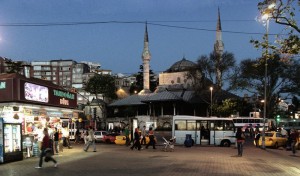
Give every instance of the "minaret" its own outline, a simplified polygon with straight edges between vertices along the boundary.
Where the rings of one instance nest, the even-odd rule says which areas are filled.
[[[147,30],[147,22],[145,26],[144,43],[144,47],[142,55],[143,67],[143,90],[138,94],[146,94],[151,92],[150,89],[150,64],[149,64],[151,56],[149,49],[148,31]]]
[[[217,58],[217,62],[219,62],[220,63],[222,59],[222,55],[224,50],[224,45],[222,41],[222,31],[221,26],[220,11],[218,7],[218,19],[216,31],[216,40],[214,46],[214,51],[215,53]],[[222,86],[222,74],[218,67],[217,69],[216,67],[216,84],[220,89]]]

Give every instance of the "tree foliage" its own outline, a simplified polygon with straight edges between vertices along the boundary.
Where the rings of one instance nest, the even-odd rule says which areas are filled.
[[[115,83],[115,79],[113,76],[109,75],[95,74],[94,76],[89,79],[85,87],[85,91],[91,93],[91,94],[95,94],[97,100],[98,98],[99,100],[99,95],[102,95],[104,100],[106,99],[109,101],[117,98],[116,91]]]
[[[231,81],[231,88],[237,90],[241,90],[256,94],[260,97],[264,97],[265,82],[266,80],[267,89],[266,93],[267,101],[267,109],[270,111],[266,113],[272,116],[273,112],[272,111],[276,105],[277,100],[283,93],[289,95],[296,93],[298,94],[300,93],[298,87],[299,86],[298,79],[300,82],[299,74],[295,73],[295,69],[300,73],[300,62],[292,59],[281,58],[278,54],[273,57],[267,60],[267,76],[265,80],[265,77],[265,69],[266,59],[262,58],[254,59],[255,60],[249,59],[243,60],[240,64],[238,73]]]
[[[276,43],[269,48],[273,49],[275,52],[285,54],[299,54],[300,52],[300,39],[299,37],[300,29],[297,23],[296,17],[297,11],[297,9],[299,13],[300,1],[298,0],[262,0],[264,1],[258,3],[258,9],[262,15],[263,14],[267,13],[269,14],[269,18],[270,20],[274,19],[275,23],[282,25],[286,27],[285,30],[286,30],[288,35],[278,35],[277,38]],[[263,48],[263,43],[265,42],[261,42],[257,40],[251,40],[255,47],[259,48]],[[275,6],[270,7],[270,3],[275,3]]]
[[[235,58],[233,53],[228,52],[224,52],[221,57],[221,59],[219,59],[219,58],[215,52],[211,52],[209,56],[205,55],[200,56],[197,61],[197,65],[196,69],[200,72],[204,74],[206,78],[210,80],[211,82],[215,84],[221,89],[224,84],[224,81],[228,81],[234,72],[233,72],[235,68]],[[218,70],[219,70],[221,74],[221,82],[217,83],[216,77],[217,71]],[[197,72],[193,71],[195,72],[189,72],[193,75],[197,73]]]
[[[20,73],[22,71],[23,67],[23,62],[21,61],[13,61],[10,59],[5,59],[5,62],[8,68],[7,74],[8,73]]]
[[[130,90],[129,90],[131,94],[135,93],[135,91],[137,92],[141,92],[139,91],[143,90],[143,83],[144,85],[143,78],[143,65],[140,65],[140,71],[135,75],[136,79],[136,82],[131,85]],[[152,92],[156,89],[157,85],[157,81],[155,77],[155,75],[151,69],[149,70],[150,72],[149,76],[150,84],[150,91],[152,91]]]
[[[227,100],[223,100],[221,103],[215,104],[214,103],[212,108],[213,114],[212,112],[213,116],[224,117],[228,117],[232,115],[247,116],[249,116],[249,112],[251,112],[253,107],[252,106],[251,104],[250,104],[246,101],[242,99],[225,99]]]

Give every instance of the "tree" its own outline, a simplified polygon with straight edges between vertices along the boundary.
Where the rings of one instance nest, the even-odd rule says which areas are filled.
[[[197,61],[197,69],[207,77],[211,82],[215,84],[221,89],[224,84],[224,81],[227,81],[232,75],[233,71],[235,67],[235,61],[234,54],[229,52],[224,52],[221,57],[221,59],[219,59],[219,58],[215,52],[211,52],[213,53],[210,53],[209,57],[205,55],[200,56]],[[220,71],[221,79],[222,80],[217,81],[216,77],[218,69]],[[196,74],[195,70],[194,72],[189,72],[193,75]]]
[[[248,59],[242,61],[239,67],[240,69],[238,73],[231,81],[231,88],[237,90],[241,90],[256,94],[260,97],[264,97],[264,89],[265,81],[267,81],[267,90],[266,94],[267,100],[267,108],[270,112],[266,112],[268,117],[271,117],[276,106],[277,101],[280,96],[284,94],[292,94],[300,91],[294,87],[298,85],[292,79],[296,79],[292,74],[294,69],[300,69],[300,65],[299,62],[292,59],[286,60],[285,58],[281,58],[278,54],[268,60],[268,66],[267,79],[265,79],[265,65],[266,59],[260,58],[254,60]],[[296,74],[295,77],[300,78]]]
[[[10,59],[5,59],[5,62],[8,68],[7,74],[8,73],[20,73],[22,71],[23,67],[22,64],[23,66],[23,62],[21,61],[13,61]]]
[[[129,90],[131,94],[135,93],[135,91],[137,92],[141,92],[139,91],[143,90],[143,65],[140,65],[140,71],[135,75],[136,79],[136,82],[131,85],[130,90]],[[155,75],[151,69],[150,68],[150,73],[149,77],[150,75],[149,81],[150,79],[150,91],[152,91],[152,92],[156,89],[157,85],[157,81],[155,77]]]
[[[226,99],[221,102],[222,103],[214,104],[212,108],[214,117],[215,116],[222,117],[228,117],[232,115],[246,116],[249,116],[249,112],[251,112],[252,106],[251,104],[242,99]]]
[[[115,78],[112,76],[111,75],[95,74],[94,76],[90,78],[85,86],[85,91],[95,95],[97,100],[98,98],[99,100],[99,95],[100,95],[104,96],[102,98],[105,100],[109,101],[117,98],[116,91],[115,82]]]
[[[264,1],[258,3],[258,9],[262,15],[263,14],[268,13],[270,19],[274,19],[275,23],[285,26],[288,33],[288,37],[278,35],[275,43],[277,44],[270,47],[270,48],[279,53],[286,54],[299,54],[300,52],[300,39],[299,37],[300,29],[297,23],[296,16],[296,9],[299,9],[300,5],[300,1],[294,0],[262,0]],[[259,48],[263,48],[262,42],[263,43],[265,43],[257,40],[251,40],[251,43],[253,43],[255,47]],[[273,3],[276,3],[271,9],[269,5]]]

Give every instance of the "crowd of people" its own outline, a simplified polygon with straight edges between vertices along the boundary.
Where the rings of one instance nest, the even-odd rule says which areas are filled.
[[[238,128],[236,134],[237,147],[238,151],[238,156],[242,156],[243,152],[243,145],[245,142],[246,138],[248,138],[253,139],[257,148],[259,148],[259,141],[261,137],[261,133],[258,127],[254,131],[253,128],[246,128],[244,132],[243,133],[242,128]],[[288,131],[283,128],[278,128],[278,132],[280,133],[282,137],[287,138],[286,148],[287,150],[291,150],[294,155],[296,154],[296,149],[298,146],[300,142],[299,140],[300,136],[299,132],[294,128]]]

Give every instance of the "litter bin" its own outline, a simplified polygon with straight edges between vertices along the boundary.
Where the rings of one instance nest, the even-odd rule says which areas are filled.
[[[184,144],[186,147],[191,147],[193,145],[193,141],[191,137],[191,134],[186,134],[186,138]]]

